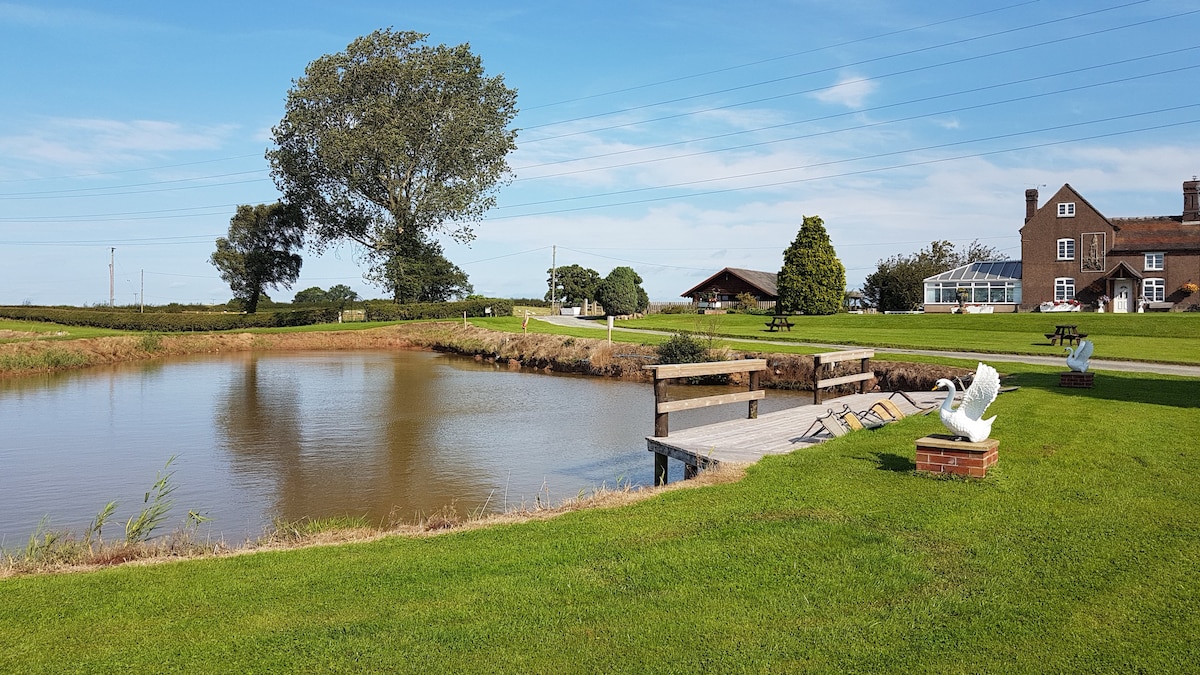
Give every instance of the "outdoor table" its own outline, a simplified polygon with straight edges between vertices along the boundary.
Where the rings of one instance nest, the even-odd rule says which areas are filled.
[[[777,315],[772,318],[771,322],[765,324],[770,332],[774,332],[777,330],[788,330],[789,332],[793,324],[788,320],[786,316]]]
[[[1064,324],[1062,325],[1056,325],[1054,332],[1045,334],[1050,341],[1051,345],[1074,344],[1087,335],[1077,333],[1077,325],[1071,324]]]

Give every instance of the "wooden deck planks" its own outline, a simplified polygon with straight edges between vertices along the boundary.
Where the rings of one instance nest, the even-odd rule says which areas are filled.
[[[844,404],[854,411],[867,410],[873,402],[889,397],[888,393],[876,393],[854,394],[827,400],[820,404],[806,405],[761,415],[756,419],[740,419],[670,432],[668,437],[646,437],[649,450],[684,462],[692,466],[701,466],[711,463],[754,463],[766,455],[780,454],[815,445],[829,439],[827,434],[803,436],[817,418],[832,409],[841,409]],[[930,391],[926,392],[907,392],[908,396],[926,408],[939,405],[945,396],[945,392]],[[897,396],[891,400],[907,415],[921,411],[902,396]]]

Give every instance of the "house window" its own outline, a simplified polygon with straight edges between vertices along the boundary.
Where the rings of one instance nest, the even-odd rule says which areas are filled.
[[[1064,202],[1057,204],[1057,217],[1074,217],[1075,213],[1075,202]]]
[[[1064,301],[1073,299],[1075,295],[1075,282],[1073,278],[1055,278],[1054,301]]]
[[[958,291],[966,291],[965,302],[975,304],[1004,303],[1019,303],[1021,299],[1020,283],[1015,281],[994,280],[990,281],[973,281],[925,282],[925,303],[930,304],[958,304]]]
[[[1143,298],[1149,302],[1165,302],[1165,286],[1164,279],[1160,278],[1148,278],[1143,280],[1142,289],[1143,287]]]
[[[1154,253],[1146,253],[1144,257],[1144,270],[1149,271],[1162,271],[1164,268],[1164,253],[1160,252]]]
[[[1075,240],[1070,238],[1057,239],[1057,260],[1063,261],[1066,260],[1075,260]]]

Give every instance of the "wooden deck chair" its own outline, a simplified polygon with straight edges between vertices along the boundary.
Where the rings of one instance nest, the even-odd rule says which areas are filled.
[[[850,430],[871,429],[877,428],[884,425],[885,421],[876,417],[876,416],[868,411],[859,412],[851,409],[844,403],[842,409],[835,414]]]
[[[897,421],[904,418],[905,414],[889,399],[882,399],[872,404],[868,411],[885,422]]]

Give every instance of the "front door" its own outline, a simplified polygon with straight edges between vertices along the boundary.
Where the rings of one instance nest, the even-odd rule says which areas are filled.
[[[1131,280],[1115,280],[1114,285],[1113,308],[1113,313],[1129,313],[1132,305],[1133,286]]]

